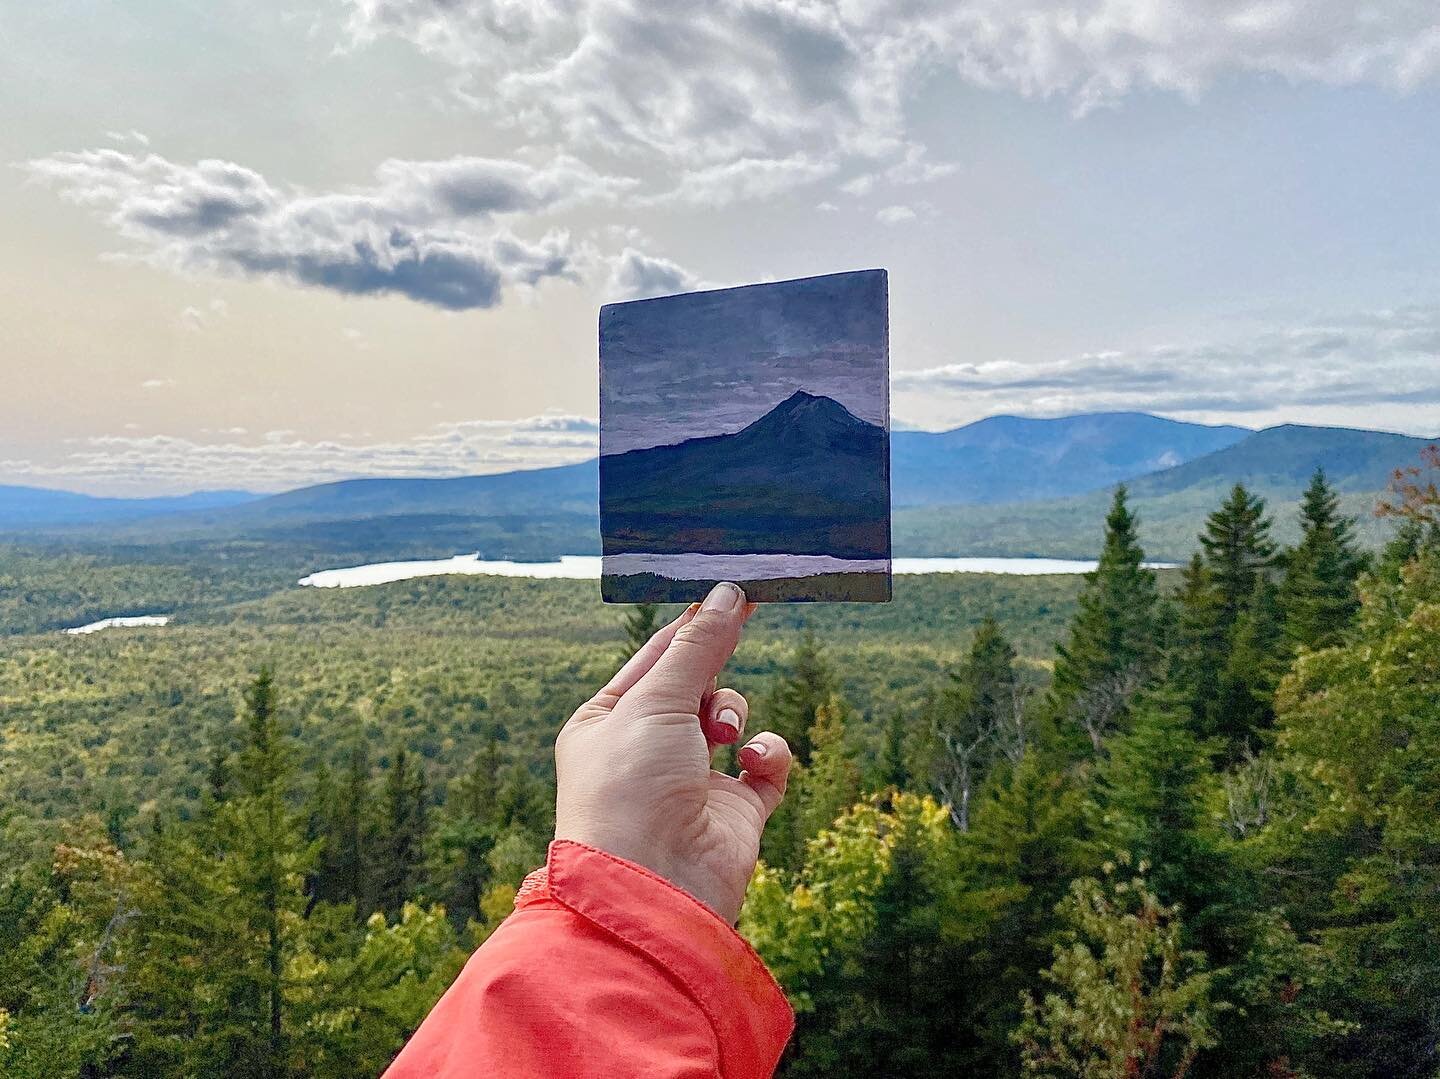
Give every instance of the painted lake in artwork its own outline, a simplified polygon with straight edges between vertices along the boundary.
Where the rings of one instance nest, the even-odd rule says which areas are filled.
[[[889,490],[887,285],[884,271],[863,271],[606,306],[601,313],[601,400],[600,511],[603,555],[602,596],[609,602],[684,601],[700,598],[715,580],[735,580],[760,601],[889,600],[891,557]]]

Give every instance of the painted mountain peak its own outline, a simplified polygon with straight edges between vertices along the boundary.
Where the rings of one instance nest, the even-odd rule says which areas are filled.
[[[890,555],[887,435],[883,427],[861,420],[833,398],[798,390],[738,432],[601,457],[601,529],[605,553],[810,554],[850,559],[886,559]]]

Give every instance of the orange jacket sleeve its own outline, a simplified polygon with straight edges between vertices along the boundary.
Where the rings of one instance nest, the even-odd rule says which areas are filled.
[[[512,913],[475,954],[390,1067],[384,1079],[454,1079],[556,1077],[562,1079],[644,1077],[648,1079],[758,1079],[771,1075],[794,1026],[794,1016],[783,994],[750,946],[709,907],[642,867],[576,842],[552,842],[546,866],[525,880]]]

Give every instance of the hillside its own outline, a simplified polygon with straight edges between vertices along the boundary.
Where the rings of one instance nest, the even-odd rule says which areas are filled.
[[[236,506],[262,497],[246,491],[223,490],[195,492],[184,496],[147,498],[111,498],[91,496],[74,492],[26,486],[0,485],[0,532],[56,526],[138,520]]]
[[[995,416],[947,432],[903,432],[892,435],[893,503],[896,507],[949,504],[986,504],[1036,501],[1075,495],[1192,460],[1236,444],[1254,432],[1238,427],[1191,424],[1142,413],[1101,413],[1051,419]]]
[[[60,531],[83,540],[85,526],[101,522],[133,522],[110,536],[142,542],[245,536],[275,536],[324,522],[331,531],[356,520],[385,518],[382,530],[402,542],[420,541],[433,531],[463,534],[481,518],[544,516],[553,528],[568,532],[594,532],[598,494],[596,461],[492,475],[451,478],[356,479],[309,486],[267,497],[203,493],[182,499],[110,500],[57,491],[40,492],[61,509],[42,514],[22,509],[21,496],[33,488],[0,488],[0,532]],[[1068,497],[1195,458],[1243,439],[1249,432],[1236,427],[1210,427],[1136,413],[1108,413],[1048,419],[992,417],[946,432],[900,431],[891,432],[892,496],[895,507],[1027,501]],[[162,522],[148,521],[163,505],[171,515]]]
[[[1040,555],[1082,557],[1095,555],[1103,506],[1114,483],[1126,479],[1140,508],[1147,547],[1156,558],[1187,558],[1206,515],[1234,482],[1242,481],[1270,500],[1280,537],[1289,538],[1295,500],[1317,465],[1345,496],[1348,511],[1361,517],[1367,540],[1378,543],[1386,530],[1369,515],[1392,470],[1415,462],[1428,440],[1375,431],[1292,425],[1258,431],[1212,452],[1145,475],[1115,475],[1125,458],[1097,450],[1095,471],[1113,478],[1082,492],[1067,488],[1061,497],[933,504],[908,503],[901,492],[926,483],[948,498],[967,483],[972,496],[1012,479],[1021,497],[1041,489],[1042,460],[1054,459],[1073,469],[1083,457],[1080,445],[1122,444],[1124,431],[1153,429],[1187,452],[1211,437],[1225,441],[1235,428],[1152,427],[1129,413],[1019,422],[1002,416],[947,433],[897,432],[890,437],[894,464],[894,550],[897,555]],[[458,479],[373,479],[318,485],[234,506],[106,525],[102,534],[80,525],[21,533],[30,544],[57,539],[69,547],[110,550],[118,544],[166,551],[156,557],[189,559],[222,546],[225,560],[262,555],[266,565],[281,559],[303,573],[327,565],[481,551],[486,557],[530,559],[599,552],[595,461],[564,467]],[[947,438],[955,461],[979,447],[994,464],[951,472],[935,447]]]
[[[1358,519],[1361,541],[1370,546],[1381,544],[1389,533],[1389,523],[1374,519],[1373,509],[1393,470],[1418,462],[1420,451],[1433,440],[1355,429],[1287,425],[1259,431],[1241,442],[1191,462],[1128,482],[1133,505],[1141,517],[1141,537],[1151,558],[1179,561],[1189,557],[1204,521],[1234,483],[1241,482],[1267,499],[1276,538],[1287,543],[1298,538],[1298,498],[1317,466],[1322,468],[1341,495],[1343,509]],[[965,554],[1008,556],[1094,557],[1098,550],[1100,531],[1093,523],[1102,520],[1109,489],[1063,499],[1003,505],[896,508],[894,527],[896,553],[911,555]]]

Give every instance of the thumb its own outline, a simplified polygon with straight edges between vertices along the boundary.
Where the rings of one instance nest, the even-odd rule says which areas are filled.
[[[678,630],[654,665],[636,684],[630,695],[642,698],[652,709],[662,712],[697,712],[704,694],[711,689],[713,681],[735,650],[747,614],[744,593],[738,585],[723,581],[713,588],[693,618]]]

